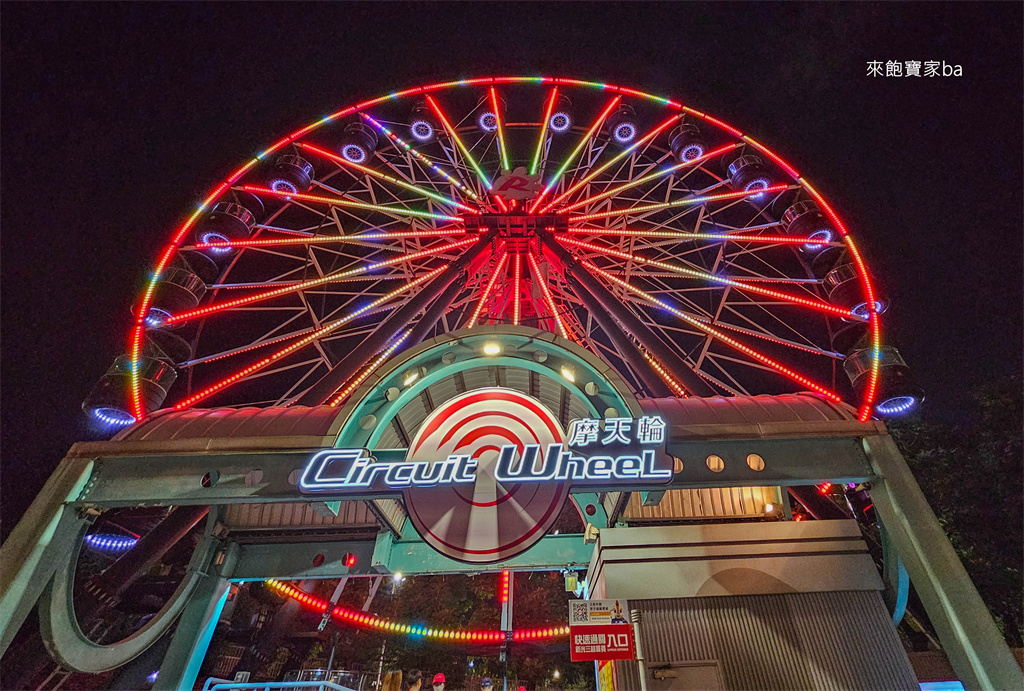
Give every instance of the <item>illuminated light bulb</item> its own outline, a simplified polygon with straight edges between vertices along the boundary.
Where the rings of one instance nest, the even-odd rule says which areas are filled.
[[[766,513],[770,513],[773,512],[774,508],[774,504],[769,502],[765,504],[764,509]]]
[[[551,116],[549,123],[551,130],[558,133],[563,133],[569,130],[571,126],[571,118],[566,112],[558,112]]]
[[[200,240],[202,244],[219,243],[228,243],[231,241],[227,237],[219,233],[209,232],[201,235]],[[216,254],[222,254],[231,252],[231,247],[208,247],[209,251]]]
[[[404,579],[403,578],[402,574],[399,572],[394,574],[393,579],[394,582],[400,582]]]
[[[485,355],[493,356],[500,354],[502,349],[500,345],[495,343],[488,343],[483,347],[483,351]]]
[[[296,194],[298,191],[297,187],[290,181],[282,179],[276,179],[271,181],[269,186],[273,191],[281,193]]]
[[[165,310],[155,307],[151,307],[148,312],[145,321],[146,325],[152,328],[160,327],[166,319],[172,315]]]
[[[831,242],[833,237],[831,231],[826,229],[822,229],[811,234],[807,239],[819,241],[818,243],[808,243],[804,244],[804,248],[811,251],[815,251],[822,248],[824,243]]]
[[[341,155],[347,160],[353,163],[361,163],[367,160],[367,153],[365,149],[357,144],[349,143],[342,148]]]
[[[637,130],[636,126],[632,123],[628,122],[623,122],[616,127],[614,131],[614,138],[620,143],[628,143],[636,136]]]
[[[747,184],[744,189],[744,192],[752,192],[756,190],[765,190],[770,186],[771,181],[764,177],[758,177]],[[758,194],[752,195],[752,198],[759,199],[763,196],[763,192]]]
[[[403,381],[403,386],[407,387],[416,381],[419,377],[419,373],[414,371],[407,374]]]
[[[434,134],[434,130],[430,123],[429,123],[424,120],[416,120],[410,127],[411,134],[416,139],[422,142],[430,141]]]
[[[573,372],[570,368],[562,366],[560,371],[563,377],[567,380],[571,382],[575,382],[575,376]]]
[[[917,399],[912,396],[898,396],[876,404],[876,411],[881,414],[886,415],[893,415],[902,413],[908,411],[916,405]]]
[[[498,128],[498,117],[494,112],[488,111],[484,111],[478,119],[478,124],[481,129],[486,132],[495,132]]]

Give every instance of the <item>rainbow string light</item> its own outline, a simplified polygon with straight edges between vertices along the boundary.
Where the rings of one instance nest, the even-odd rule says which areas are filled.
[[[321,126],[356,113],[374,121],[360,111],[382,103],[410,96],[422,95],[431,100],[430,93],[448,88],[508,84],[542,84],[588,88],[640,98],[693,116],[742,139],[778,164],[792,176],[812,195],[840,233],[858,268],[869,307],[869,331],[872,344],[869,381],[859,411],[859,420],[864,421],[870,418],[877,389],[880,358],[881,333],[873,285],[853,242],[837,214],[818,192],[791,165],[761,144],[728,124],[702,112],[669,99],[630,88],[599,82],[567,78],[535,76],[512,76],[508,77],[485,77],[435,83],[395,92],[340,109],[321,118],[273,143],[237,169],[223,183],[217,185],[178,228],[159,256],[140,301],[129,337],[128,352],[132,363],[130,371],[130,404],[135,420],[142,421],[148,413],[143,406],[139,375],[139,360],[146,326],[145,322],[158,282],[184,238],[204,213],[233,185],[269,156]],[[466,189],[468,195],[477,198],[471,190]],[[435,171],[441,172],[437,167],[430,164]]]
[[[489,98],[496,120],[496,130],[501,161],[503,170],[506,171],[510,170],[508,155],[503,129],[503,124],[501,115],[500,102],[495,88],[492,86],[489,91]]]
[[[501,630],[454,630],[395,622],[371,615],[364,612],[336,605],[330,612],[334,619],[343,623],[386,634],[402,634],[422,637],[436,642],[458,644],[500,644],[506,640],[506,632]],[[264,582],[271,590],[281,595],[294,599],[308,609],[322,614],[328,611],[330,604],[327,600],[310,595],[299,589],[281,581],[271,579]],[[519,629],[512,631],[513,641],[523,641],[562,638],[569,634],[569,626],[554,626],[541,628]]]
[[[387,136],[400,147],[407,152],[411,154],[422,163],[426,165],[465,194],[475,200],[480,198],[473,190],[466,186],[460,181],[436,165],[428,158],[413,147],[408,144],[385,126],[370,116],[364,113],[359,114],[372,125]]]
[[[576,158],[586,145],[590,141],[609,115],[621,100],[621,96],[616,96],[611,100],[573,150],[553,176],[545,188],[538,194],[530,208],[528,213],[532,214],[536,212],[545,196],[555,187],[569,166]]]
[[[546,105],[536,149],[531,164],[530,171],[530,175],[536,175],[541,155],[543,150],[550,119],[551,118],[554,106],[557,100],[558,88],[554,87],[551,91]]]
[[[372,362],[354,379],[339,392],[328,404],[333,407],[337,406],[348,398],[351,393],[384,362],[397,350],[408,337],[412,330],[405,331],[393,344],[383,350],[377,358]]]
[[[652,131],[629,146],[624,148],[607,162],[596,168],[566,190],[560,195],[553,199],[539,212],[546,213],[557,204],[595,178],[610,167],[653,139],[662,131],[680,119],[681,115],[674,115],[656,127]]]
[[[460,248],[477,242],[478,237],[469,238],[376,262],[352,269],[340,270],[316,279],[311,279],[280,288],[184,311],[166,318],[165,323],[178,323],[224,310],[274,298],[306,289],[330,283],[342,278],[361,275],[374,270]]]
[[[607,190],[591,197],[587,197],[561,209],[558,213],[567,213],[587,204],[596,202],[660,178],[677,172],[685,168],[696,166],[736,148],[738,144],[728,144],[698,157],[684,161]]]
[[[493,188],[490,180],[463,142],[439,105],[431,96],[427,95],[426,100],[428,104],[450,137],[456,144],[463,156],[470,164],[477,174],[480,180],[489,191]]]
[[[724,343],[781,373],[781,374],[836,403],[841,402],[841,398],[829,389],[823,386],[730,337],[692,317],[650,294],[611,274],[600,269],[590,261],[583,261],[584,266],[639,296],[651,303],[658,306],[708,334],[714,338]]]
[[[300,143],[301,148],[312,152],[337,164],[355,169],[365,174],[391,183],[449,206],[453,206],[471,214],[479,214],[480,211],[448,197],[407,182],[400,179],[336,155],[319,147],[306,143]]]
[[[401,219],[407,217],[414,217],[425,218],[439,221],[458,222],[462,220],[458,217],[418,210],[360,202],[332,197],[328,197],[303,193],[283,192],[255,185],[243,185],[242,190],[259,195],[266,195],[293,201],[302,201],[327,204],[329,205],[375,211]]]
[[[606,235],[628,237],[641,237],[675,239],[683,241],[688,240],[701,240],[802,245],[812,241],[811,237],[726,234],[650,230],[640,229],[629,229],[569,227],[566,232],[573,234],[600,235]],[[814,241],[823,246],[842,246],[841,242]]]
[[[625,209],[618,209],[570,217],[570,223],[576,223],[584,221],[623,215],[631,215],[670,208],[698,205],[710,202],[726,201],[748,197],[756,197],[766,193],[782,192],[790,188],[786,183],[748,191],[747,190],[711,195],[704,195],[679,199],[673,201],[635,206]]]
[[[695,278],[734,287],[741,290],[770,297],[811,308],[822,312],[834,314],[845,319],[864,321],[849,309],[814,300],[800,297],[729,278],[687,268],[668,263],[650,259],[609,247],[597,245],[563,236],[556,236],[560,242],[584,248],[596,252],[629,260],[641,265],[652,266]]]
[[[228,377],[185,399],[174,406],[174,410],[184,410],[197,402],[287,356],[335,330],[343,325],[407,290],[441,273],[445,267],[440,267],[420,277],[401,286],[344,317],[326,324],[290,345]]]

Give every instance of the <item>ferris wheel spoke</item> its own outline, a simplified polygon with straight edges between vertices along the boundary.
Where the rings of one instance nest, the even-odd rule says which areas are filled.
[[[501,168],[504,172],[510,170],[509,160],[507,148],[507,144],[504,133],[504,126],[500,104],[500,99],[495,87],[491,86],[489,90],[488,96],[490,104],[496,119],[496,131]]]
[[[408,337],[412,330],[410,329],[401,334],[395,341],[380,352],[376,358],[372,361],[354,378],[343,387],[327,404],[335,408],[342,403],[375,371],[400,347]]]
[[[485,173],[457,133],[450,121],[436,100],[431,95],[426,94],[425,99],[440,123],[445,130],[449,138],[453,141],[463,157],[470,165],[476,173],[479,181],[489,192],[492,188],[492,184],[490,179]]]
[[[633,144],[625,148],[608,161],[590,172],[548,203],[540,213],[546,213],[559,203],[579,190],[613,165],[624,159],[642,146],[648,144],[663,131],[680,119],[682,115],[673,115]]]
[[[541,275],[538,263],[533,252],[529,252],[527,256],[532,274],[535,282],[540,286],[546,305],[562,337],[572,340],[576,339],[569,333],[557,307],[548,285],[548,281],[544,278]]]
[[[850,309],[839,307],[813,299],[796,296],[736,280],[729,277],[720,276],[656,260],[645,259],[634,254],[620,251],[610,247],[594,245],[563,236],[558,238],[563,243],[581,247],[595,253],[616,256],[621,259],[627,259],[641,265],[653,266],[694,278],[724,285],[729,285],[739,289],[814,309],[818,311],[836,315],[846,318],[860,319]]]
[[[271,299],[298,291],[326,284],[338,279],[354,276],[397,264],[443,253],[455,249],[459,249],[477,242],[478,238],[474,237],[432,247],[421,251],[403,255],[353,268],[336,271],[321,278],[311,279],[294,285],[286,286],[244,297],[204,306],[169,316],[163,323],[179,323],[225,310]]]
[[[446,180],[462,193],[475,200],[479,200],[479,195],[470,187],[438,166],[428,157],[407,143],[382,124],[367,114],[361,113],[362,117],[378,130],[386,135],[398,151],[407,153],[413,156],[417,161],[426,166],[436,174]]]
[[[530,175],[536,175],[540,166],[541,156],[545,149],[549,125],[553,114],[555,104],[558,98],[558,87],[556,86],[550,90],[544,110],[543,118],[540,124],[539,135],[533,158],[531,158]]]
[[[329,322],[286,347],[263,359],[183,400],[174,407],[179,410],[187,408],[204,399],[260,371],[301,349],[318,339],[329,334],[345,324],[363,315],[371,309],[391,300],[399,295],[436,276],[443,271],[444,266],[432,271],[404,284],[364,306],[339,319]]]
[[[476,325],[483,311],[486,307],[495,284],[499,277],[503,275],[502,272],[508,259],[508,253],[503,250],[499,257],[494,267],[489,281],[480,296],[476,307],[465,327],[468,328]]]
[[[365,203],[345,199],[300,193],[280,192],[270,189],[253,185],[244,185],[242,189],[250,193],[282,199],[296,200],[342,207],[361,209],[368,211],[374,211],[393,216],[400,219],[408,217],[427,218],[440,221],[459,222],[460,218],[448,215],[432,213],[427,211]]]
[[[558,213],[567,213],[586,205],[617,195],[644,184],[655,181],[678,172],[678,171],[700,165],[737,147],[737,144],[728,144],[691,160],[684,161],[655,172],[640,176],[627,182],[594,195],[579,200],[561,209]]]
[[[386,242],[396,239],[414,239],[466,235],[466,229],[454,227],[444,229],[371,232],[340,236],[328,235],[280,238],[258,238],[254,239],[204,242],[182,247],[181,250],[205,250],[227,248],[249,248],[336,244],[350,244],[359,246],[376,248],[382,241]],[[396,247],[383,247],[390,250],[401,251]]]
[[[591,142],[597,132],[611,113],[621,100],[621,96],[615,96],[603,110],[573,150],[543,189],[534,200],[532,205],[527,212],[531,214],[536,213],[543,200],[559,182],[565,172],[587,144]]]
[[[691,206],[730,200],[751,198],[768,192],[779,191],[785,191],[793,187],[789,185],[781,184],[762,189],[747,191],[738,191],[713,195],[690,196],[675,200],[653,204],[648,204],[622,209],[586,214],[570,217],[569,224],[577,224],[584,221],[617,216],[629,216],[641,213],[683,206]]]
[[[799,245],[812,243],[825,246],[843,246],[842,242],[824,242],[808,237],[782,236],[771,235],[767,236],[720,233],[708,233],[660,230],[627,227],[611,228],[591,228],[574,226],[567,229],[567,233],[578,235],[611,236],[646,238],[664,238],[676,242],[682,241],[707,242],[762,243],[774,245]],[[647,246],[655,247],[659,243],[651,243]],[[670,242],[660,243],[666,245],[673,244]]]
[[[453,199],[431,190],[425,189],[417,185],[359,164],[351,162],[324,149],[308,143],[301,143],[299,146],[320,156],[340,166],[350,168],[364,174],[395,185],[407,190],[429,198],[448,206],[455,207],[467,213],[478,214],[479,211]]]
[[[603,271],[590,263],[588,268],[599,273],[608,279],[618,284],[654,304],[677,316],[716,339],[749,356],[762,365],[766,366],[802,385],[823,395],[837,403],[841,400],[834,392],[759,352],[726,335],[715,328],[707,325],[689,316],[684,312],[634,286]]]

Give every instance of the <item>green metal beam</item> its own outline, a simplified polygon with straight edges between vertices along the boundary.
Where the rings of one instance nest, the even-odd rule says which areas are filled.
[[[68,507],[66,503],[77,499],[92,477],[93,463],[85,458],[72,461],[65,460],[50,477],[0,549],[0,654],[6,651],[18,630],[58,568],[66,563],[69,554],[73,553],[76,542],[87,522],[75,509]]]
[[[312,497],[300,495],[293,481],[317,448],[263,453],[202,453],[96,458],[93,477],[74,505],[104,508],[145,505],[199,505],[278,502],[310,502]],[[769,438],[731,440],[669,441],[668,452],[683,461],[683,469],[666,488],[687,488],[762,485],[806,485],[824,482],[863,482],[873,474],[858,437],[806,437],[793,439]],[[357,494],[333,495],[324,493],[314,498],[317,502],[369,498]],[[405,456],[402,449],[374,450],[379,460],[398,460]],[[724,469],[716,474],[707,467],[706,458],[713,454],[724,458]],[[764,470],[755,472],[747,465],[746,457],[754,452],[764,459]],[[649,486],[616,485],[602,488],[606,492],[651,490]],[[216,475],[217,481],[210,487],[203,487],[203,477],[208,473]],[[593,493],[593,487],[580,487],[580,493]]]
[[[877,476],[872,484],[871,495],[877,512],[897,549],[957,676],[967,689],[1024,689],[1024,674],[1016,661],[892,439],[886,434],[863,439],[863,445]]]
[[[527,570],[556,570],[570,567],[585,568],[589,565],[593,551],[593,545],[584,544],[582,534],[547,535],[529,550],[513,558],[496,565],[464,564],[443,556],[421,540],[395,540],[390,533],[381,533],[374,554],[374,567],[385,572],[424,575],[497,572],[504,569]]]
[[[371,538],[347,540],[326,540],[310,542],[297,542],[241,545],[238,562],[232,574],[232,581],[264,580],[270,578],[286,580],[339,578],[344,576],[379,575],[372,568],[372,558],[375,541]],[[356,559],[355,565],[349,568],[344,565],[345,554],[353,554]]]

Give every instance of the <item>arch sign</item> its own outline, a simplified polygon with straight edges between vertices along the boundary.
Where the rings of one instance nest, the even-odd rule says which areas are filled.
[[[557,518],[573,486],[606,490],[664,485],[673,477],[672,460],[664,453],[666,426],[660,417],[585,419],[573,421],[565,434],[556,416],[536,399],[511,389],[491,388],[466,392],[442,404],[423,421],[403,461],[380,462],[365,448],[324,449],[313,456],[304,469],[299,486],[302,494],[367,497],[401,495],[414,528],[429,545],[449,558],[470,563],[497,563],[523,552],[544,536]]]

